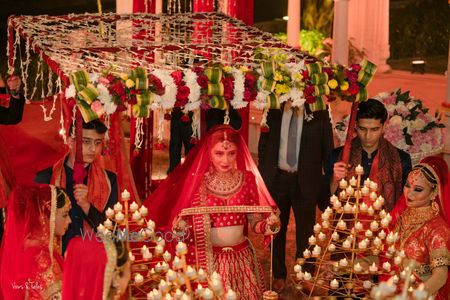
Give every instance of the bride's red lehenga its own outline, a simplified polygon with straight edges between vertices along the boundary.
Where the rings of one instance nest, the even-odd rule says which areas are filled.
[[[184,242],[189,246],[188,263],[195,265],[211,274],[215,271],[222,276],[225,291],[229,288],[233,289],[238,295],[239,299],[262,299],[262,294],[265,288],[264,275],[261,267],[256,258],[254,250],[248,239],[236,245],[213,246],[211,240],[211,228],[244,225],[244,233],[247,237],[248,226],[264,219],[277,210],[276,205],[267,190],[257,168],[245,143],[240,135],[229,126],[223,125],[212,129],[199,145],[193,148],[182,165],[178,166],[151,196],[143,203],[149,207],[150,218],[155,221],[157,227],[165,231],[169,231],[180,225],[180,220],[185,221],[190,229],[186,231]],[[214,170],[210,157],[210,153],[218,134],[226,136],[237,135],[237,167],[223,176]],[[264,232],[263,228],[256,228],[256,232]]]
[[[405,197],[401,196],[392,212],[394,219],[395,230],[399,233],[400,237],[397,245],[400,249],[404,250],[407,258],[417,263],[414,273],[423,281],[426,281],[431,275],[434,268],[441,266],[447,266],[449,270],[447,281],[444,285],[437,293],[434,299],[443,300],[450,300],[450,195],[449,172],[448,167],[444,160],[439,157],[430,156],[421,160],[419,166],[425,168],[430,171],[437,180],[437,188],[439,192],[434,200],[438,206],[433,209],[432,206],[421,207],[417,208],[407,208]]]
[[[7,208],[8,216],[5,228],[5,234],[2,242],[0,275],[1,291],[4,299],[12,300],[35,299],[61,299],[61,287],[63,260],[60,254],[60,247],[56,241],[54,236],[56,209],[56,190],[48,185],[29,185],[15,189],[11,195]]]

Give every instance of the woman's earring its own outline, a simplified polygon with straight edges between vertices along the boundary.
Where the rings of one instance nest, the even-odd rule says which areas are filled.
[[[439,207],[439,206],[435,200],[433,198],[431,206],[432,207],[432,211],[436,213],[437,214],[438,214],[440,210]]]

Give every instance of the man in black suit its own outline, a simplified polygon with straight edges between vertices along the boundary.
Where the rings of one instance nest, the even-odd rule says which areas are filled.
[[[308,246],[308,238],[313,232],[317,200],[320,192],[322,173],[322,164],[333,148],[333,141],[331,125],[328,110],[311,112],[308,104],[299,108],[292,108],[288,101],[280,110],[270,109],[267,118],[268,132],[261,132],[258,148],[259,156],[259,168],[262,176],[272,196],[276,202],[280,210],[281,229],[274,241],[273,249],[274,253],[273,257],[274,277],[274,290],[280,293],[284,290],[287,273],[285,261],[286,235],[291,207],[294,213],[296,225],[296,258],[302,257],[302,253]]]
[[[7,79],[7,83],[9,90],[9,95],[8,95],[6,86],[4,81],[0,78],[0,124],[5,125],[11,125],[18,124],[22,119],[23,112],[24,108],[25,100],[24,96],[20,94],[21,79],[17,76],[13,75]],[[7,98],[11,99],[8,101],[5,99]]]

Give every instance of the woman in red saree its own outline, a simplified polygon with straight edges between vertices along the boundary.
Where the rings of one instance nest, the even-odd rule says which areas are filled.
[[[211,275],[214,270],[222,276],[224,290],[232,288],[237,294],[239,299],[261,299],[265,288],[264,273],[256,258],[254,250],[247,237],[248,228],[257,233],[270,235],[279,229],[279,220],[275,213],[278,209],[269,194],[245,143],[237,131],[225,124],[212,128],[202,142],[190,151],[184,163],[178,166],[151,196],[144,203],[150,210],[150,217],[161,230],[185,234],[180,238],[189,246],[188,263],[195,264],[197,268],[201,268]]]
[[[61,255],[60,240],[67,230],[71,220],[69,214],[71,207],[70,200],[64,191],[54,186],[44,185],[22,185],[14,189],[9,200],[7,209],[8,215],[5,230],[5,235],[2,243],[0,275],[1,289],[4,299],[20,300],[25,299],[61,299],[61,284],[63,268],[63,260]]]
[[[408,176],[403,195],[392,212],[395,219],[395,229],[399,234],[398,248],[404,250],[407,258],[406,265],[413,262],[414,268],[414,274],[424,282],[426,291],[437,299],[450,299],[450,280],[449,276],[450,256],[450,198],[449,171],[446,162],[440,157],[433,156],[422,159],[420,163],[414,167]]]
[[[74,237],[69,243],[66,254],[63,283],[63,290],[62,295],[64,300],[106,300],[119,299],[125,292],[131,276],[131,263],[125,242],[119,239],[98,235],[94,237]]]

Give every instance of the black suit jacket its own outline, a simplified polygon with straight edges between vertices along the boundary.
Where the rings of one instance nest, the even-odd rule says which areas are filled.
[[[333,138],[329,113],[326,109],[325,111],[312,112],[313,119],[308,121],[304,117],[300,149],[298,156],[298,182],[302,196],[308,201],[312,201],[317,202],[321,186],[323,161],[326,159],[333,148]],[[259,165],[259,169],[264,180],[269,189],[274,179],[277,172],[280,141],[281,124],[283,111],[272,109],[268,111],[267,124],[270,128],[270,132],[262,132],[260,138],[258,147]],[[307,112],[308,107],[305,105]]]
[[[9,125],[18,124],[22,119],[24,109],[25,99],[23,95],[21,95],[19,99],[16,99],[11,97],[10,104],[8,108],[0,106],[0,124],[5,125]],[[5,94],[6,92],[6,88],[2,87],[0,87],[0,94]]]

